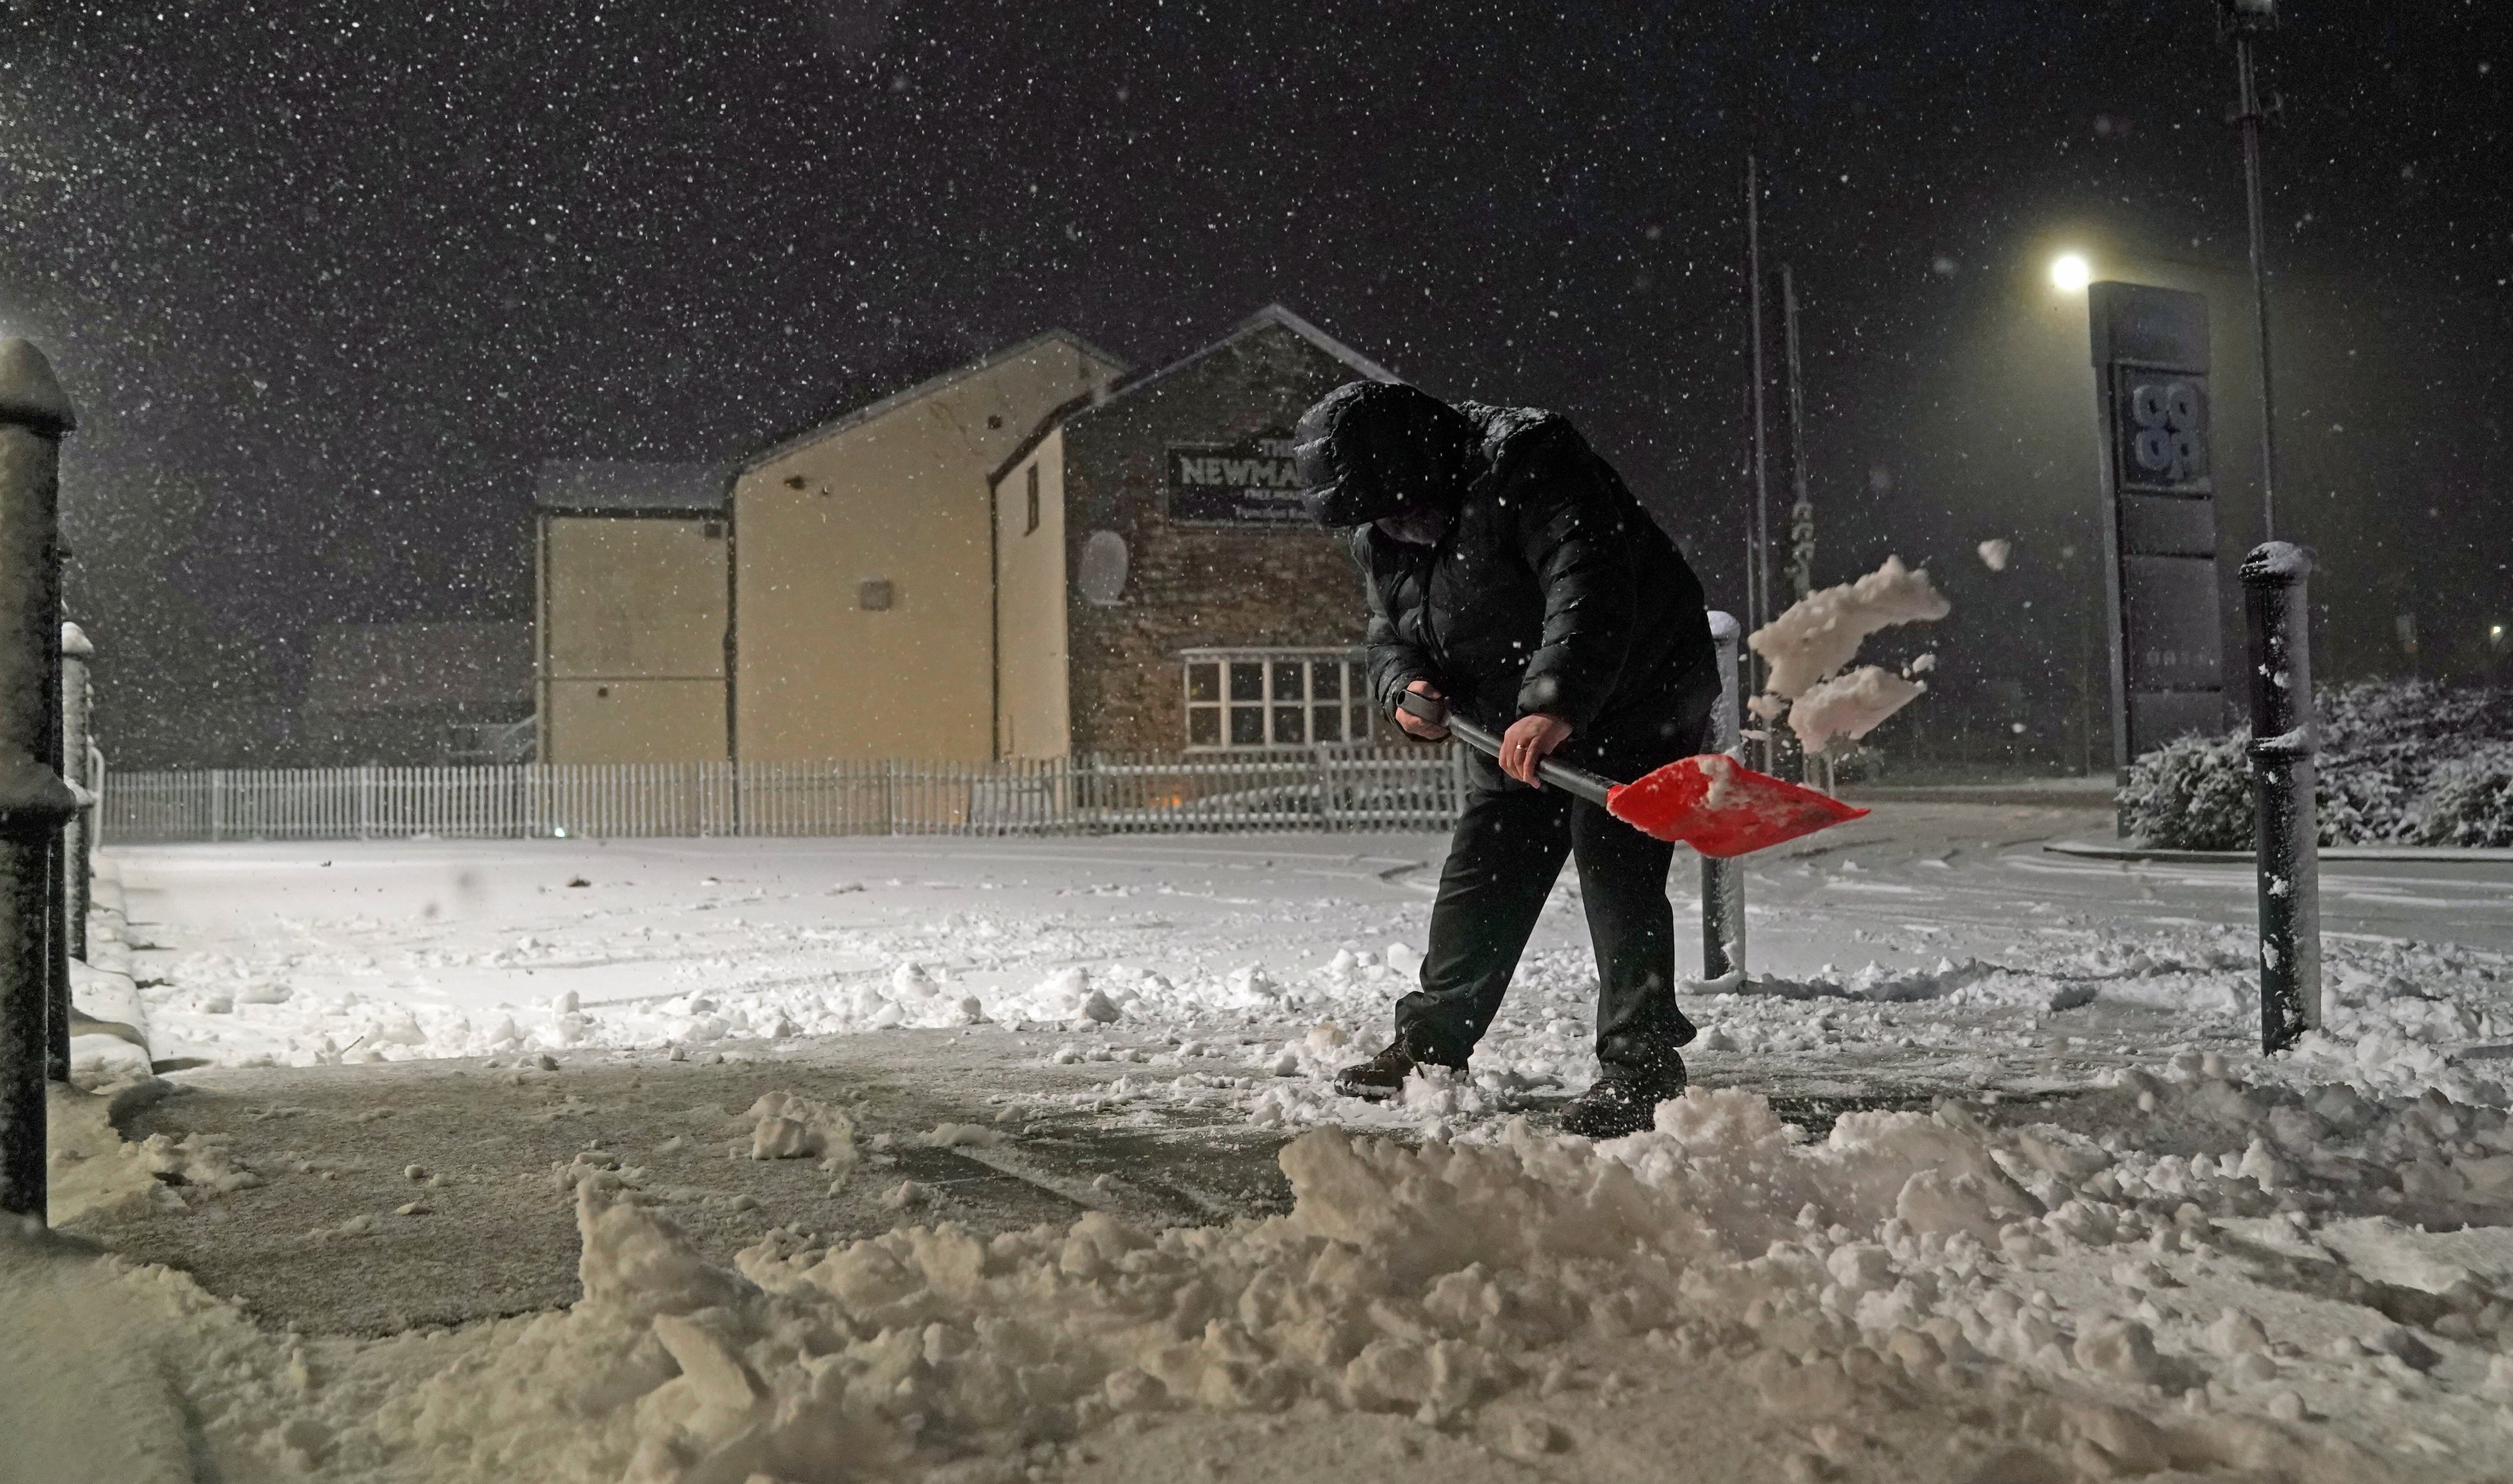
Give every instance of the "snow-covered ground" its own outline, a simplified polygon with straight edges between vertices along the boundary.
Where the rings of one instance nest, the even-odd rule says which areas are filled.
[[[1159,1234],[1104,1215],[982,1240],[942,1225],[828,1246],[774,1231],[724,1270],[675,1234],[637,1169],[594,1160],[576,1176],[586,1298],[564,1312],[367,1342],[269,1334],[175,1275],[27,1242],[0,1244],[10,1334],[100,1334],[90,1370],[123,1388],[113,1478],[180,1477],[200,1459],[234,1478],[816,1480],[893,1477],[1663,1479],[1677,1458],[1707,1475],[2029,1481],[2120,1476],[2318,1479],[2493,1478],[2513,1450],[2513,1132],[2505,1121],[2513,870],[2428,862],[2333,865],[2324,876],[2330,1023],[2293,1056],[2255,1056],[2247,872],[2075,861],[2038,848],[2096,819],[2023,808],[1895,806],[1753,863],[1751,983],[1695,992],[1696,1090],[1635,1139],[1597,1146],[1544,1133],[1550,1101],[1584,1084],[1591,970],[1569,884],[1472,1074],[1373,1111],[1331,1096],[1324,1074],[1376,1040],[1421,938],[1441,842],[1418,837],[188,847],[119,854],[156,1055],[212,1060],[809,1058],[815,1037],[982,1021],[1032,1027],[1023,1055],[1107,1068],[1090,1104],[1151,1119],[1186,1105],[1290,1129],[1291,1216]],[[753,1109],[752,1146],[862,1180],[842,1113],[802,1101]],[[81,1362],[9,1339],[0,1376],[80,1389]],[[1844,1113],[1818,1141],[1778,1118],[1767,1097],[1912,1105]]]
[[[1372,1046],[1417,961],[1444,840],[1398,835],[1097,839],[413,843],[187,847],[119,852],[136,955],[158,1058],[285,1064],[610,1050],[686,1055],[906,1025],[992,1023],[1067,1032],[1055,1056],[1102,1060],[1111,1041],[1166,1034],[1179,1051],[1113,1088],[1241,1103],[1260,1121],[1350,1121],[1353,1105],[1323,1095],[1322,1073]],[[2040,844],[2094,817],[2025,808],[1889,806],[1877,816],[1753,859],[1747,890],[1752,984],[1703,987],[1686,1001],[1706,1034],[1692,1054],[1703,1078],[1812,1094],[2058,1091],[2105,1066],[2155,1065],[2177,1050],[2214,1050],[2243,1067],[2254,1033],[2251,874],[2236,866],[2136,865],[2051,855]],[[2497,975],[2513,943],[2513,870],[2422,862],[2334,865],[2323,880],[2333,1013],[2300,1063],[2417,1090],[2449,1076],[2453,1049],[2513,1035]],[[1566,872],[1517,988],[1465,1085],[1426,1090],[1416,1122],[1487,1118],[1586,1080],[1593,976],[1574,875]],[[1674,889],[1685,965],[1698,964],[1692,870],[1680,865]]]

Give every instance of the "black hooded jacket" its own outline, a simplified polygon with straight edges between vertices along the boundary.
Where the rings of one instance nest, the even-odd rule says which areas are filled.
[[[1428,679],[1464,715],[1497,732],[1531,712],[1556,714],[1575,729],[1563,755],[1629,776],[1697,749],[1720,684],[1700,582],[1616,472],[1564,419],[1545,411],[1464,403],[1454,409],[1474,429],[1446,471],[1429,466],[1409,471],[1409,488],[1435,490],[1450,518],[1437,545],[1407,544],[1364,524],[1351,537],[1353,555],[1365,574],[1371,679],[1383,713],[1414,679]],[[1427,464],[1444,457],[1438,439],[1416,444]]]

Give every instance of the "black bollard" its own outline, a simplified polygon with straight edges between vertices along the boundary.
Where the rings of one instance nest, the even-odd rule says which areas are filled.
[[[94,646],[77,623],[64,622],[61,625],[62,779],[70,784],[80,812],[64,829],[64,854],[67,863],[63,910],[68,929],[68,955],[82,962],[88,961],[88,918],[92,898],[98,781],[91,770],[92,711],[90,681]]]
[[[1703,979],[1714,980],[1744,971],[1746,943],[1743,861],[1703,858],[1700,862]],[[1740,625],[1732,615],[1714,610],[1708,616],[1718,653],[1722,685],[1721,696],[1713,714],[1709,750],[1735,753],[1740,742],[1739,662]]]
[[[51,923],[50,860],[61,826],[75,814],[74,795],[46,761],[59,742],[51,687],[59,655],[58,478],[60,438],[76,424],[70,405],[41,351],[22,340],[0,341],[0,1214],[46,1217],[47,1127],[45,1078],[48,1056]]]
[[[73,814],[49,835],[46,871],[47,1074],[51,1081],[66,1083],[70,1078],[72,983],[67,915],[68,886],[67,832],[76,820],[76,790],[72,787]],[[45,747],[40,760],[55,778],[68,783],[64,766],[62,686],[65,663],[56,629],[45,684]],[[60,606],[60,548],[57,534],[51,564],[53,602],[56,617]]]
[[[2245,593],[2253,741],[2249,748],[2257,801],[2256,867],[2260,967],[2261,1042],[2264,1053],[2280,1050],[2321,1023],[2321,951],[2318,905],[2316,787],[2317,720],[2312,693],[2307,588],[2313,561],[2303,548],[2273,541],[2252,550],[2239,571]]]

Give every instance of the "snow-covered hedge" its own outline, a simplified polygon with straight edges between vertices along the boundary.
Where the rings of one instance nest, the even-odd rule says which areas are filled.
[[[2433,770],[2419,818],[2417,839],[2427,844],[2501,846],[2513,842],[2513,744],[2492,742],[2469,755],[2444,762]]]
[[[2323,689],[2316,694],[2322,723],[2318,799],[2320,837],[2323,844],[2399,843],[2478,846],[2513,846],[2513,693],[2491,687],[2455,687],[2429,681],[2374,681]],[[2215,737],[2187,736],[2135,760],[2120,796],[2129,832],[2154,845],[2182,849],[2249,849],[2254,839],[2252,782],[2244,748],[2247,731]]]
[[[2188,735],[2134,760],[2121,794],[2124,829],[2134,838],[2175,849],[2239,849],[2250,843],[2254,827],[2252,784],[2244,753],[2248,732],[2217,738]]]

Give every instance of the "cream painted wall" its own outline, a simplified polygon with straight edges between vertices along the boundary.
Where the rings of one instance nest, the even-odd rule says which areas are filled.
[[[544,516],[541,523],[538,672],[543,760],[564,763],[719,761],[726,757],[723,655],[727,603],[726,541],[704,532],[723,523],[692,517]]]
[[[995,485],[997,577],[998,755],[1008,757],[1061,757],[1068,751],[1070,731],[1066,611],[1067,587],[1061,428],[1050,431],[1033,452]],[[1028,529],[1028,481],[1033,468],[1038,474],[1039,523],[1034,531]]]
[[[553,680],[544,689],[544,720],[556,753],[547,760],[571,764],[717,762],[725,760],[726,712],[721,680]]]
[[[738,754],[747,761],[895,757],[981,762],[994,756],[994,620],[989,474],[1055,407],[1113,379],[1119,370],[1070,341],[1053,339],[976,370],[831,436],[792,449],[742,473],[735,483],[737,588],[736,702]],[[861,583],[890,582],[892,607],[868,612],[860,603]]]

